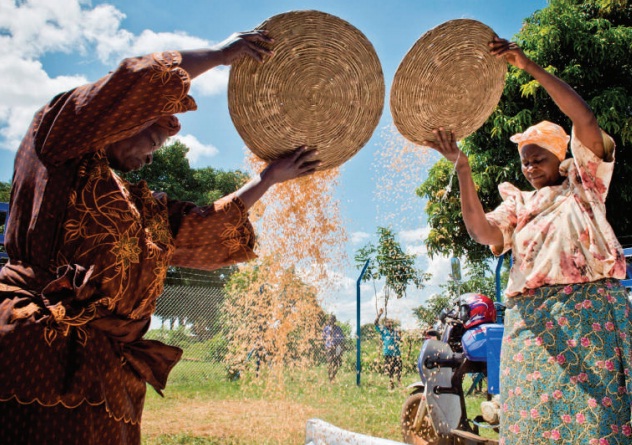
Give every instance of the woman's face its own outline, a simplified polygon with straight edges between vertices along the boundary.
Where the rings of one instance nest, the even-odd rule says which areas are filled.
[[[106,151],[109,163],[111,167],[122,172],[128,172],[140,169],[153,161],[153,153],[163,145],[168,137],[167,130],[156,125],[152,125],[134,136],[117,142],[107,147]]]
[[[560,160],[550,151],[535,144],[529,144],[522,147],[520,152],[522,173],[533,187],[537,190],[541,188],[554,185],[558,185],[563,181],[563,177],[559,173]]]

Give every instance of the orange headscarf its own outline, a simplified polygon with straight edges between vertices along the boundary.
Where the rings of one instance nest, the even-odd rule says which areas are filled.
[[[565,159],[568,145],[570,138],[561,126],[547,121],[543,121],[528,128],[525,132],[516,134],[510,137],[510,140],[518,144],[519,152],[523,146],[529,144],[535,144],[551,152],[561,161]]]

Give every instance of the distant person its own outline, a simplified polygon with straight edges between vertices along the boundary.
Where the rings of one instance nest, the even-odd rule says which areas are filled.
[[[402,364],[400,348],[401,338],[399,331],[394,328],[394,324],[391,319],[385,318],[383,326],[378,323],[384,311],[381,307],[374,322],[376,331],[380,334],[383,347],[384,369],[389,377],[389,385],[390,389],[394,389],[394,382],[396,378],[398,385],[401,381]]]
[[[341,327],[336,324],[336,317],[332,314],[328,319],[327,323],[323,329],[323,338],[328,366],[328,374],[330,382],[334,380],[337,373],[342,363],[342,356],[344,351],[345,341],[345,337]]]

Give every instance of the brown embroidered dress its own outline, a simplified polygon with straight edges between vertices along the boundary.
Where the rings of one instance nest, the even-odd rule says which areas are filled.
[[[208,207],[168,200],[164,194],[151,193],[144,182],[132,186],[110,170],[104,150],[108,144],[133,136],[163,117],[197,108],[189,93],[190,78],[180,66],[181,56],[176,51],[123,60],[118,69],[94,83],[59,95],[36,114],[16,156],[6,247],[11,260],[0,273],[0,443],[46,443],[55,432],[54,443],[139,443],[141,418],[147,381],[158,391],[164,389],[168,374],[181,356],[181,350],[155,341],[143,340],[169,265],[211,269],[253,258],[254,235],[242,202],[231,195]]]

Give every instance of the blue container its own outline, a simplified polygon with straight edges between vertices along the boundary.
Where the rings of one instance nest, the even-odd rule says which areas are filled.
[[[494,323],[495,324],[483,324],[475,327],[465,332],[462,338],[462,344],[465,355],[469,360],[477,362],[487,362],[488,392],[492,394],[499,394],[500,349],[504,330],[503,325]]]
[[[501,346],[504,329],[503,325],[488,325],[490,326],[487,331],[487,363],[488,385],[488,392],[491,394],[499,394],[500,390],[499,378],[500,370],[500,362]]]

